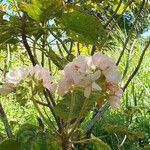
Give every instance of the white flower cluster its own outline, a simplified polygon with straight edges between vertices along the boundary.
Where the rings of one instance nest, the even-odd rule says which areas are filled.
[[[16,68],[6,74],[5,82],[2,87],[1,89],[0,87],[0,95],[4,96],[8,94],[13,91],[14,91],[14,90],[17,85],[22,80],[26,77],[29,76],[33,77],[37,80],[42,81],[43,86],[52,92],[55,92],[56,86],[56,85],[53,81],[53,77],[51,76],[49,71],[41,66],[39,65],[37,65],[33,67],[29,67],[25,69],[26,68]]]
[[[122,91],[120,87],[119,88],[119,83],[121,80],[121,76],[119,72],[117,71],[117,67],[112,59],[101,53],[97,53],[92,56],[87,57],[79,56],[76,58],[71,62],[67,64],[61,74],[60,79],[58,83],[56,88],[56,84],[54,82],[53,78],[48,70],[39,65],[33,66],[35,67],[30,67],[26,69],[22,68],[17,68],[7,73],[6,76],[5,82],[0,90],[0,95],[6,95],[13,91],[19,82],[25,78],[26,76],[30,76],[36,78],[34,79],[42,81],[43,87],[47,88],[50,92],[54,93],[57,87],[57,94],[61,96],[63,96],[69,91],[74,89],[75,88],[82,88],[84,91],[84,96],[88,98],[90,95],[92,91],[101,91],[105,92],[108,98],[107,100],[108,100],[112,107],[116,108],[118,107],[120,103],[120,99],[122,95]]]
[[[65,67],[61,75],[60,82],[59,80],[58,87],[58,94],[62,96],[64,96],[69,90],[75,88],[73,87],[77,87],[84,88],[84,96],[88,98],[90,95],[91,91],[95,90],[100,91],[102,90],[105,91],[109,101],[112,107],[116,108],[119,106],[121,95],[122,97],[122,91],[118,84],[121,80],[121,74],[117,71],[117,67],[112,59],[101,53],[97,53],[92,56],[88,57],[79,56],[76,58]]]

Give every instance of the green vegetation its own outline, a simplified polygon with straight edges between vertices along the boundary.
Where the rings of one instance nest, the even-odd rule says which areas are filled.
[[[73,149],[78,150],[150,150],[150,144],[150,65],[149,61],[150,55],[150,42],[149,37],[142,37],[142,33],[146,32],[149,27],[150,2],[147,0],[48,0],[1,0],[0,3],[0,150],[69,150]],[[91,91],[89,98],[85,96],[85,87],[74,83],[72,87],[63,96],[58,93],[53,93],[49,86],[54,87],[55,82],[59,80],[62,71],[66,65],[77,59],[79,55],[87,56],[91,55],[93,59],[97,52],[101,52],[112,58],[122,75],[119,85],[115,83],[113,88],[122,89],[123,94],[119,108],[115,109],[109,106],[116,106],[120,102],[111,103],[109,99],[111,89],[108,93],[107,87],[112,85],[103,85],[107,80],[107,76],[101,71],[100,77],[93,79],[96,84],[101,85],[102,91]],[[7,74],[16,67],[24,67],[34,71],[23,78],[13,87],[10,85],[5,86]],[[78,59],[79,68],[85,64]],[[38,64],[41,65],[40,71],[34,67]],[[55,78],[54,82],[49,80],[51,75]],[[6,89],[12,91],[8,94],[4,94]],[[46,68],[51,74],[46,75],[48,73],[42,68]],[[99,68],[95,68],[90,73],[96,72]],[[15,79],[10,80],[17,80],[17,74],[15,71]],[[49,79],[45,82],[44,78]],[[66,85],[63,85],[64,90]]]

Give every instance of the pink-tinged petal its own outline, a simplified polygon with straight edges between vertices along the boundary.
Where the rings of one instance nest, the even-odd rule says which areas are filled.
[[[102,72],[105,76],[107,81],[109,82],[113,82],[118,84],[121,80],[121,76],[120,72],[112,69],[107,69]]]
[[[95,68],[96,70],[96,66],[93,61],[93,57],[91,56],[90,55],[87,59],[87,63],[88,67],[94,70]]]
[[[111,106],[115,109],[117,109],[120,105],[120,98],[116,96],[110,96],[109,98],[109,102]]]
[[[78,57],[73,60],[73,64],[78,67],[82,69],[82,70],[86,70],[87,68],[86,58],[83,56],[79,55]]]
[[[58,95],[63,96],[66,94],[71,87],[72,86],[72,82],[70,82],[65,79],[63,81],[63,79],[59,81],[58,86],[58,90],[57,91]]]
[[[94,82],[93,84],[92,82],[92,89],[96,90],[101,91],[102,89],[99,85]]]
[[[91,90],[92,90],[91,86],[89,86],[85,88],[84,92],[84,96],[87,98],[89,98],[90,94],[91,94]]]
[[[53,77],[51,76],[49,71],[41,66],[42,65],[37,65],[31,68],[30,69],[30,74],[32,77],[33,75],[35,79],[41,81],[42,81],[43,86],[49,90],[50,92],[54,93],[54,92],[56,89],[55,85],[57,84],[53,83]]]
[[[96,53],[92,56],[93,62],[94,65],[98,67],[100,65],[101,61],[102,57],[103,59],[103,54],[101,52],[97,52],[99,53]]]
[[[123,94],[123,90],[121,89],[119,89],[116,93],[115,91],[115,95],[120,98],[121,98]]]
[[[11,83],[15,85],[19,83],[24,77],[28,75],[28,70],[24,68],[18,67],[20,68],[16,68],[12,70],[6,74],[5,82],[7,83]]]

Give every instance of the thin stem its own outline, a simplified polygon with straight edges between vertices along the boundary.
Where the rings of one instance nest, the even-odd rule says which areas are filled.
[[[72,118],[74,108],[75,102],[75,98],[73,93],[72,91],[71,97],[71,101],[70,110],[67,122],[67,126],[66,129],[68,129]]]
[[[127,135],[125,135],[120,145],[118,146],[121,147],[122,147],[125,142],[127,138]]]
[[[92,140],[90,139],[83,139],[85,140],[75,141],[70,141],[70,143],[75,144],[81,144],[79,143],[84,144],[88,143]]]
[[[49,106],[50,110],[52,113],[55,119],[60,131],[62,131],[61,121],[60,121],[59,117],[58,117],[56,112],[55,111],[53,103],[51,102],[51,98],[50,100],[47,94],[49,94],[45,91],[44,90],[44,95]]]
[[[110,23],[113,19],[118,11],[121,5],[123,0],[120,0],[116,9],[108,21],[105,25],[104,27],[106,28]]]
[[[136,42],[136,38],[133,42],[133,43],[128,51],[126,62],[125,68],[122,76],[122,80],[123,80],[127,73],[129,67],[130,57],[131,54]]]
[[[50,130],[54,131],[56,133],[58,132],[54,129],[56,128],[53,128],[52,124],[51,126],[50,124],[42,113],[39,107],[36,102],[36,101],[32,96],[32,99],[31,99],[37,111],[42,119],[48,126]],[[52,129],[53,129],[54,130],[52,130]]]
[[[76,120],[72,129],[68,135],[68,138],[71,137],[71,136],[80,123],[81,120],[84,114],[88,103],[88,99],[85,99],[81,110],[77,119]]]
[[[62,40],[54,33],[51,31],[50,32],[61,44],[68,55],[70,54],[66,46]]]
[[[35,102],[43,106],[49,107],[49,105],[45,103],[41,102],[37,100],[35,100]]]
[[[137,11],[137,15],[133,24],[130,30],[128,37],[127,37],[125,42],[123,46],[123,48],[118,59],[116,63],[116,65],[120,65],[119,64],[121,60],[127,45],[131,36],[135,25],[139,18],[140,14],[143,9],[145,2],[145,0],[143,0],[140,8],[138,12]]]
[[[33,55],[27,40],[26,33],[26,29],[25,31],[26,25],[26,16],[24,13],[22,20],[22,31],[21,35],[23,44],[28,53],[28,54],[33,65],[34,66],[37,64],[39,64],[35,57]]]
[[[88,125],[84,130],[83,132],[85,136],[86,135],[91,131],[91,130],[99,118],[107,111],[110,106],[110,105],[107,101],[106,104],[98,111],[97,112],[95,116],[94,115],[94,119],[93,117],[92,119]]]
[[[80,49],[80,44],[81,43],[77,42],[77,51],[79,56],[81,54]]]
[[[3,108],[1,102],[0,105],[0,117],[4,125],[5,130],[7,134],[8,139],[9,138],[13,138],[14,136],[10,127],[6,114]]]
[[[141,65],[146,51],[150,45],[150,40],[149,40],[143,51],[141,55],[137,66],[129,78],[125,84],[123,88],[123,91],[125,91],[125,90],[128,86],[129,84],[132,80],[140,68]]]
[[[56,43],[58,49],[61,56],[64,57],[63,54],[63,53],[59,44],[57,40]]]

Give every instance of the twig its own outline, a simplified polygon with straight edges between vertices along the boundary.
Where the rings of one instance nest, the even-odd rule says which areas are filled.
[[[95,55],[94,54],[96,50],[96,46],[94,45],[92,46],[91,55]]]
[[[55,106],[54,102],[51,102],[55,100],[52,100],[53,98],[50,96],[52,99],[49,99],[49,96],[48,96],[47,90],[46,91],[44,90],[44,95],[48,104],[51,112],[51,111],[56,121],[56,122],[60,131],[62,131],[61,121],[57,115],[55,111],[54,106]],[[52,100],[52,101],[51,100]]]
[[[59,44],[57,40],[56,43],[58,49],[61,56],[64,57],[63,54],[63,53]]]
[[[120,62],[125,50],[130,38],[132,34],[132,30],[134,29],[134,26],[138,20],[141,12],[143,9],[145,2],[145,0],[143,0],[140,8],[138,12],[135,20],[130,30],[128,37],[127,37],[125,42],[123,46],[123,48],[118,59],[116,63],[116,65],[119,65]]]
[[[81,54],[80,49],[80,45],[78,41],[77,44],[77,51],[79,56]]]
[[[69,55],[70,55],[72,51],[73,45],[74,42],[71,40],[70,45],[69,51]]]
[[[33,65],[34,67],[36,64],[40,64],[38,62],[33,55],[29,45],[27,41],[27,38],[25,33],[27,32],[25,31],[26,25],[26,21],[25,23],[26,19],[26,15],[23,15],[22,22],[22,31],[21,35],[23,44],[28,53],[28,54]]]
[[[48,103],[50,110],[52,113],[55,119],[58,126],[59,130],[63,130],[62,129],[61,125],[60,120],[56,115],[56,113],[54,109],[55,103],[55,102],[50,92],[46,89],[45,91],[44,89],[44,95]],[[23,18],[22,31],[22,39],[24,46],[27,51],[31,61],[34,67],[36,64],[38,64],[38,62],[32,54],[29,44],[28,44],[25,32],[25,21],[26,17],[24,14]]]
[[[27,51],[31,61],[34,67],[36,64],[38,64],[37,60],[35,58],[32,53],[29,45],[27,41],[26,35],[23,33],[22,34],[22,41],[24,45],[24,47],[25,47]]]
[[[84,113],[85,113],[86,108],[88,103],[88,99],[85,99],[80,112],[78,117],[75,122],[73,127],[68,135],[68,138],[72,136],[70,135],[72,135],[74,131],[78,126],[79,125]]]
[[[5,130],[7,134],[8,138],[13,138],[14,136],[12,132],[9,124],[8,121],[7,117],[1,103],[0,104],[0,117],[4,125]]]
[[[69,52],[66,46],[62,40],[55,34],[51,31],[50,32],[61,44],[68,55],[69,55]]]
[[[119,9],[123,0],[120,0],[116,9],[108,21],[104,26],[105,29],[107,26],[108,26],[115,16]]]
[[[129,78],[125,84],[123,88],[123,91],[125,91],[125,90],[131,81],[134,77],[138,71],[141,65],[146,51],[150,45],[150,40],[149,40],[143,51],[141,55],[137,66]]]
[[[117,146],[122,147],[127,138],[127,135],[125,135],[123,140],[122,141],[120,145]]]
[[[130,57],[132,51],[135,45],[136,41],[136,38],[133,42],[133,43],[128,51],[126,62],[125,68],[122,76],[122,80],[123,80],[127,73],[129,67]]]
[[[91,132],[91,130],[99,118],[102,117],[103,114],[107,111],[110,106],[110,105],[107,101],[106,104],[98,111],[97,112],[95,116],[94,115],[94,119],[93,117],[90,122],[86,128],[85,128],[83,132],[85,136],[86,135],[90,132]]]
[[[35,100],[35,102],[43,106],[49,107],[49,105],[45,103],[41,102],[37,100]]]

